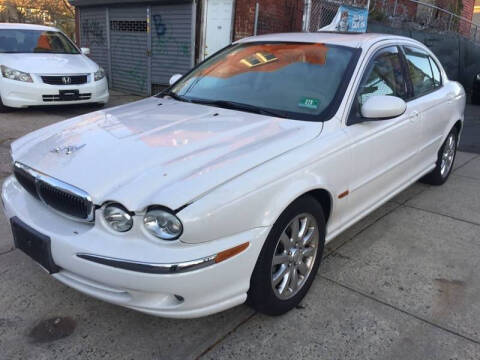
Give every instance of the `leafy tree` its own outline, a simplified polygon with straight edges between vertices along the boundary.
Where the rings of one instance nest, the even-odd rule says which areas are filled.
[[[73,38],[75,30],[75,15],[74,8],[69,4],[67,0],[0,0],[0,22],[9,22],[30,23],[57,26],[69,36]]]

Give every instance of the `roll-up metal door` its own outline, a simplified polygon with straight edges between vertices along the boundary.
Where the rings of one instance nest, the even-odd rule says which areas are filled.
[[[194,65],[194,51],[195,13],[194,2],[188,2],[165,5],[156,5],[151,7],[151,47],[152,51],[151,68],[151,79],[153,92],[157,91],[158,85],[166,85],[172,75],[177,73],[184,74]]]
[[[98,7],[86,8],[82,7],[80,11],[80,43],[81,47],[89,47],[91,52],[89,57],[99,65],[104,68],[108,75],[109,66],[108,51],[108,38],[107,23],[106,19],[107,15],[107,11],[105,7]]]
[[[149,69],[148,38],[148,12],[146,6],[137,6],[133,7],[113,7],[109,9],[111,60],[111,67],[112,75],[111,80],[112,88],[135,94],[144,95],[149,95],[150,90]]]

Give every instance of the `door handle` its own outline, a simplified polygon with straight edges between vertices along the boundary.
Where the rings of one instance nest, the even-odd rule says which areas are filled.
[[[417,111],[412,111],[412,112],[409,118],[408,119],[412,122],[416,122],[419,116],[419,112]]]

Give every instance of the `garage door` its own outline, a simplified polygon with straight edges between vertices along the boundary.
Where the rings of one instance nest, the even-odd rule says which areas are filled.
[[[152,22],[151,40],[152,44],[152,68],[151,73],[153,92],[163,85],[168,84],[169,79],[172,75],[177,73],[184,74],[193,66],[194,60],[193,48],[194,30],[194,4],[191,2],[173,4],[152,6],[151,10]]]
[[[149,58],[147,50],[148,48],[148,39],[147,6],[143,7],[133,7],[111,8],[109,14],[109,18],[111,53],[111,78],[112,88],[130,93],[142,95],[149,95],[149,90],[150,82],[148,74]]]
[[[80,45],[91,49],[90,58],[102,67],[108,72],[109,64],[107,42],[108,33],[106,20],[107,16],[107,11],[105,7],[95,7],[91,8],[82,8],[79,13],[80,15]]]

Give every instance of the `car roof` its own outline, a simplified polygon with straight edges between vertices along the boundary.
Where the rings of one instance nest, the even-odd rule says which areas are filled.
[[[237,43],[264,41],[279,41],[294,42],[317,43],[322,43],[347,46],[357,48],[365,48],[381,40],[408,40],[418,42],[410,38],[396,35],[373,33],[351,33],[329,32],[320,32],[308,32],[286,33],[282,33],[263,35],[250,37],[239,40]]]
[[[56,28],[52,27],[43,25],[31,24],[11,23],[0,23],[0,29],[14,29],[29,30],[33,30],[54,31],[60,31]]]

